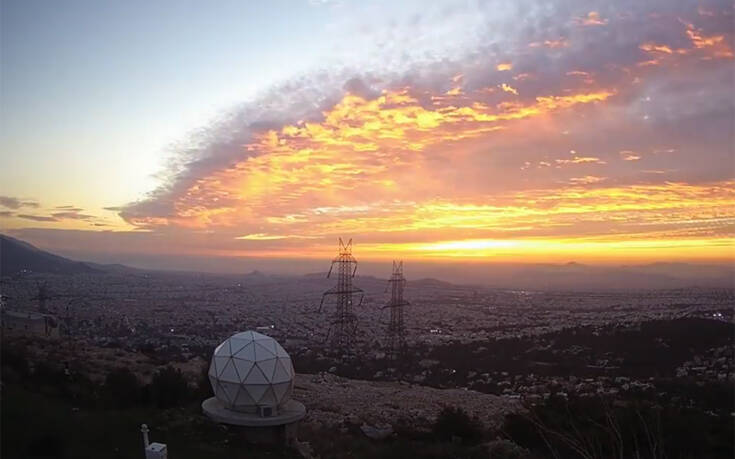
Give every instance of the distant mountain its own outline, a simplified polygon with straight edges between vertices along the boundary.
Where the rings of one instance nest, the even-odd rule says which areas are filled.
[[[503,287],[511,286],[517,288],[544,290],[621,289],[659,289],[697,287],[733,287],[733,268],[726,266],[716,266],[680,264],[654,264],[634,266],[592,266],[576,263],[569,263],[561,265],[546,264],[530,265],[514,269],[506,269],[504,273],[496,273],[495,277],[489,275],[487,284]]]
[[[453,288],[457,286],[457,284],[455,284],[437,279],[433,278],[423,278],[411,281],[411,286],[415,288],[425,287],[442,288]]]
[[[409,264],[406,275],[412,288],[451,288],[456,285],[531,290],[557,290],[662,289],[699,287],[708,288],[718,287],[735,288],[735,265],[660,262],[642,265],[587,265],[576,262],[560,264],[503,263],[471,264],[451,263],[443,264],[435,263],[427,264],[416,261]],[[164,274],[169,275],[227,276],[253,284],[276,280],[284,276],[299,276],[295,274],[278,273],[283,264],[267,264],[266,259],[251,263],[252,271],[243,275],[242,264],[232,265],[229,258],[206,258],[206,264],[195,270],[190,263],[192,259],[173,256],[158,259],[155,267],[144,267],[147,263],[140,262],[141,267],[135,268],[125,264],[100,264],[92,262],[80,262],[49,253],[17,239],[0,234],[0,275],[12,275],[24,269],[36,272],[65,274],[88,273],[112,273],[130,275]],[[391,265],[383,263],[362,263],[354,284],[367,291],[384,288]],[[327,271],[313,271],[301,277],[306,281],[331,286],[336,282],[337,273],[333,270],[331,279],[326,278]],[[122,254],[120,258],[126,263],[136,264],[136,259]],[[265,272],[261,271],[253,264],[262,262],[269,269]],[[302,262],[289,261],[289,270],[296,265],[301,266]],[[167,265],[177,264],[179,271],[171,270]],[[95,258],[91,255],[79,254],[80,258]],[[118,258],[107,256],[107,260],[112,261]],[[314,265],[303,263],[304,269]]]
[[[35,272],[62,274],[93,273],[102,271],[87,263],[72,260],[43,251],[27,243],[5,235],[0,234],[0,275],[12,275],[24,270]]]

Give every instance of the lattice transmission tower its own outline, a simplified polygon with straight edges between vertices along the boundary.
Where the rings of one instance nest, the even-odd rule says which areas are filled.
[[[328,336],[334,348],[339,351],[348,353],[352,352],[355,337],[357,330],[357,317],[353,311],[353,294],[360,293],[360,298],[358,306],[363,302],[363,290],[353,285],[352,281],[356,273],[357,261],[352,254],[352,238],[345,245],[339,237],[339,254],[333,260],[326,278],[330,277],[336,263],[338,275],[337,285],[325,292],[322,297],[319,309],[320,313],[326,296],[333,295],[337,296],[337,304]]]
[[[388,280],[391,291],[391,298],[388,304],[384,308],[390,308],[390,321],[387,329],[388,347],[388,359],[396,361],[401,360],[405,357],[406,349],[406,332],[404,320],[404,307],[410,304],[403,297],[406,281],[403,275],[403,261],[393,261],[392,277]]]

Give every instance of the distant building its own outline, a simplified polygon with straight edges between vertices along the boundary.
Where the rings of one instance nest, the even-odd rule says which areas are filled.
[[[34,336],[59,337],[58,320],[52,315],[29,311],[2,310],[1,317],[3,333],[27,336]]]

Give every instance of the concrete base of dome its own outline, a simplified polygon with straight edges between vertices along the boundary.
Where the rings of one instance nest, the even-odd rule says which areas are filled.
[[[202,402],[202,409],[206,415],[216,422],[234,425],[250,427],[269,427],[293,423],[302,419],[306,415],[306,410],[303,404],[294,400],[289,400],[279,408],[277,414],[269,417],[262,417],[256,414],[246,413],[236,411],[228,409],[216,397],[212,397]]]
[[[202,402],[202,409],[209,418],[216,422],[236,426],[246,439],[253,443],[278,444],[288,444],[296,439],[298,422],[305,416],[306,410],[303,404],[294,400],[289,400],[279,408],[278,414],[270,417],[261,417],[256,414],[243,413],[227,409],[217,398],[212,397]]]

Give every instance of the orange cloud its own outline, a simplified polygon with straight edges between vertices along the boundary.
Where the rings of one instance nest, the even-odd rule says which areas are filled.
[[[641,159],[641,156],[639,155],[635,152],[627,150],[625,150],[620,152],[621,158],[625,161],[636,161]]]
[[[598,183],[606,180],[605,177],[594,176],[588,175],[583,177],[578,177],[569,179],[569,183],[576,185],[584,185]]]
[[[710,183],[662,182],[668,177],[681,177],[682,157],[691,148],[668,136],[664,143],[678,148],[669,165],[646,156],[647,170],[634,170],[642,156],[631,149],[617,152],[621,145],[641,151],[654,151],[654,145],[634,138],[612,138],[625,129],[636,132],[638,119],[630,118],[624,128],[606,130],[611,120],[632,115],[632,102],[653,113],[672,96],[647,81],[667,73],[654,68],[640,68],[629,62],[599,65],[577,59],[575,48],[553,53],[560,61],[548,79],[544,69],[514,60],[517,68],[533,69],[534,74],[520,73],[511,80],[496,72],[513,70],[513,63],[489,58],[481,74],[471,74],[473,66],[457,67],[426,84],[407,78],[375,95],[367,90],[343,94],[333,105],[300,121],[253,129],[241,143],[242,153],[220,169],[203,173],[171,194],[172,208],[150,217],[141,211],[128,221],[148,230],[160,227],[223,231],[244,248],[242,254],[295,255],[331,254],[333,237],[352,234],[359,238],[362,257],[388,257],[402,251],[417,257],[473,256],[477,253],[518,259],[524,253],[537,257],[551,253],[575,256],[588,251],[656,256],[655,247],[667,247],[671,256],[696,253],[691,247],[701,243],[712,257],[732,235],[728,233],[735,224],[735,182],[713,175]],[[643,65],[662,64],[681,71],[701,66],[700,58],[729,55],[726,41],[696,28],[677,24],[673,32],[687,35],[684,48],[643,40],[635,57],[648,59]],[[555,159],[548,151],[564,151],[572,147],[599,152],[601,157],[578,154]],[[604,25],[608,21],[592,11],[577,22],[582,25]],[[530,43],[531,48],[566,48],[567,39]],[[524,46],[518,58],[543,54]],[[580,36],[599,32],[591,29]]]
[[[529,47],[535,48],[540,47],[545,47],[551,49],[556,49],[565,48],[569,46],[569,40],[562,38],[554,40],[545,40],[542,42],[533,42],[529,44]]]
[[[596,157],[575,157],[571,160],[563,159],[557,159],[554,161],[558,164],[580,164],[591,163],[603,165],[607,163]]]
[[[500,87],[503,91],[514,94],[514,95],[518,95],[518,91],[514,88],[504,83],[500,85]]]
[[[733,52],[731,47],[724,35],[717,35],[705,36],[702,31],[691,24],[686,24],[686,33],[695,48],[708,51],[710,56],[716,58],[733,58]]]
[[[587,17],[575,18],[575,23],[585,26],[596,26],[605,25],[608,23],[607,19],[601,18],[598,12],[592,11],[587,14]]]
[[[650,42],[640,45],[639,47],[641,50],[652,53],[657,53],[672,54],[675,52],[669,46],[657,44]],[[682,54],[686,53],[686,50],[682,49],[676,51]]]
[[[692,48],[673,48],[667,45],[653,42],[646,42],[640,45],[639,49],[651,55],[652,59],[638,63],[639,66],[643,66],[658,65],[667,59],[671,59],[677,55],[690,55],[696,52],[696,55],[705,60],[716,59],[729,59],[733,58],[733,51],[724,35],[715,35],[705,36],[701,29],[698,29],[689,23],[685,23],[685,33],[692,44]]]
[[[422,167],[420,152],[440,143],[474,138],[505,128],[509,122],[541,116],[578,105],[606,101],[614,92],[606,91],[560,96],[538,97],[530,104],[504,102],[496,105],[479,101],[461,106],[452,105],[450,100],[443,100],[441,106],[426,108],[407,90],[385,91],[380,97],[370,100],[349,93],[330,110],[324,113],[324,121],[301,123],[259,133],[244,149],[258,153],[226,169],[198,180],[175,202],[175,214],[166,222],[135,217],[131,223],[143,226],[166,224],[174,224],[186,227],[229,226],[244,218],[255,217],[265,209],[276,209],[293,205],[301,200],[330,204],[335,203],[365,188],[365,179],[370,178],[371,193],[378,196],[395,194],[397,187],[396,173],[406,168]],[[514,92],[513,88],[506,85],[505,91]],[[483,92],[479,90],[475,96],[482,97]]]

